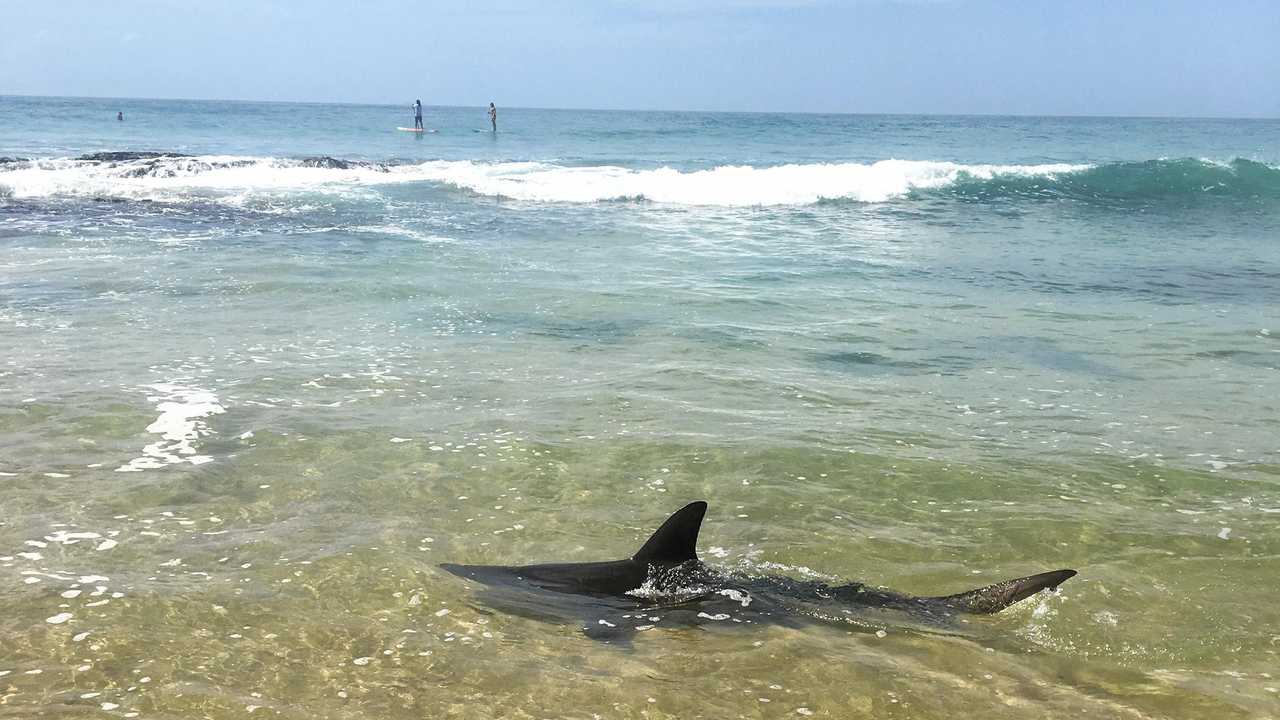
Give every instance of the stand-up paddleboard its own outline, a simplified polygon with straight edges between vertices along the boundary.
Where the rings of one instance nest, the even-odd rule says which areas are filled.
[[[399,131],[417,133],[435,133],[439,131],[432,129],[428,130],[419,128],[397,127],[396,129]]]

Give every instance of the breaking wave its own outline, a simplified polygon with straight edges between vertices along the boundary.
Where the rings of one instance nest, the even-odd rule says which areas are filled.
[[[1139,162],[1120,162],[1089,166],[1075,172],[1055,174],[1050,178],[1004,176],[984,179],[963,175],[949,190],[952,195],[967,199],[983,200],[1001,198],[1060,199],[1117,204],[1146,204],[1165,201],[1182,202],[1206,199],[1231,199],[1249,201],[1280,201],[1280,168],[1245,159],[1237,159],[1227,162],[1193,159],[1159,159]]]
[[[1280,200],[1280,168],[1244,159],[1221,162],[1192,159],[1172,159],[1100,164],[981,165],[938,161],[884,160],[872,163],[792,164],[766,167],[724,166],[687,172],[670,168],[634,169],[608,165],[570,166],[536,162],[431,161],[418,164],[375,163],[322,157],[301,159],[121,152],[57,159],[0,159],[0,198],[82,197],[139,200],[180,201],[191,198],[226,199],[305,192],[346,193],[388,184],[423,182],[459,188],[481,195],[531,202],[580,203],[626,200],[693,206],[773,206],[806,205],[827,201],[877,203],[902,198],[944,195],[966,200],[1023,199],[1125,203],[1224,197],[1252,200]]]

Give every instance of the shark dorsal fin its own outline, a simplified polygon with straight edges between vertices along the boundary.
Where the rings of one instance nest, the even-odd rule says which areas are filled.
[[[703,501],[696,501],[687,505],[670,516],[633,557],[634,560],[648,562],[679,563],[696,559],[696,544],[701,523],[707,509],[707,503]]]

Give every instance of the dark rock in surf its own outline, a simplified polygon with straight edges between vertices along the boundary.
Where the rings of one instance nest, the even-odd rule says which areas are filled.
[[[304,158],[299,162],[302,167],[346,170],[363,166],[363,163],[338,159],[327,156],[319,156],[321,157]]]
[[[192,156],[187,154],[168,152],[140,151],[111,151],[86,154],[76,158],[77,160],[91,162],[123,162],[139,160],[148,160],[162,158],[183,158]]]

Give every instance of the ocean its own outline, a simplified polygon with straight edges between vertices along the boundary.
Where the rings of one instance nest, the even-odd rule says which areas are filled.
[[[1255,718],[1280,716],[1280,532],[1280,120],[746,114],[499,109],[498,133],[489,132],[484,108],[426,107],[427,135],[406,134],[412,98],[389,106],[0,97],[0,717],[575,718],[991,717]],[[865,582],[917,594],[943,594],[1063,566],[1080,572],[1058,590],[944,630],[864,614],[804,624],[759,625],[726,619],[649,628],[624,647],[585,638],[580,625],[494,607],[440,565],[626,558],[670,512],[697,498],[711,503],[698,547],[708,565],[737,573]]]

